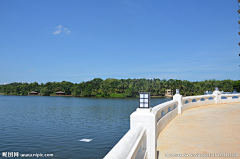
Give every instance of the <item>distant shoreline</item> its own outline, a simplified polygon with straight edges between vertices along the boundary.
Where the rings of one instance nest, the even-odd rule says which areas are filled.
[[[90,97],[80,96],[66,95],[48,95],[50,96],[59,97],[57,96],[62,97],[76,97],[91,98],[140,98],[138,97]],[[6,94],[6,95],[2,93],[0,93],[0,95],[9,96],[44,96],[42,95],[18,95]],[[151,98],[172,98],[172,96],[151,96]]]
[[[40,84],[36,82],[30,83],[23,83],[15,82],[4,85],[0,85],[0,93],[3,93],[7,95],[34,95],[36,94],[46,96],[51,96],[90,97],[108,97],[113,98],[138,97],[140,92],[149,92],[152,98],[165,98],[172,97],[172,95],[176,93],[176,89],[179,89],[179,93],[184,96],[203,95],[206,91],[215,90],[215,86],[218,86],[218,89],[227,92],[233,92],[236,88],[236,91],[240,92],[240,81],[226,80],[218,81],[220,80],[208,80],[197,82],[191,82],[186,80],[168,79],[170,80],[152,79],[117,79],[109,78],[104,80],[100,78],[93,78],[95,79],[86,82],[74,83],[66,81],[56,82],[48,82],[44,84],[42,83]]]

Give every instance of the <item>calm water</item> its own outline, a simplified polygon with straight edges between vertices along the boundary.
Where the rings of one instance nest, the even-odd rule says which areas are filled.
[[[135,111],[138,106],[138,98],[88,98],[66,97],[55,97],[33,96],[0,96],[0,158],[3,152],[19,152],[19,154],[33,154],[37,153],[48,154],[53,154],[54,156],[49,158],[65,158],[98,159],[103,158],[130,128],[130,114]],[[171,98],[151,98],[151,106],[154,106],[160,103],[171,100]],[[81,142],[80,139],[93,139],[89,142]]]

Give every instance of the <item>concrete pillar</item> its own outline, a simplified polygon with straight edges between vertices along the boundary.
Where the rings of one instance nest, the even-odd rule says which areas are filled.
[[[145,127],[146,127],[146,142],[147,158],[150,159],[157,159],[157,122],[156,115],[151,112],[152,110],[152,108],[137,108],[137,110],[130,115],[130,128],[132,128],[138,124],[140,124],[139,123]]]
[[[179,94],[180,93],[176,94],[173,96],[173,100],[177,100],[178,101],[178,114],[181,114],[182,113],[182,95]],[[177,91],[176,91],[177,92]],[[179,91],[178,92],[179,92]]]
[[[216,95],[215,102],[217,104],[221,103],[221,93],[216,86],[214,93],[213,91],[213,94]]]

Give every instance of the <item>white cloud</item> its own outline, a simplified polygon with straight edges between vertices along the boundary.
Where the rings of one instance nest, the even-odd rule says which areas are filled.
[[[0,85],[5,85],[10,83],[1,83]]]
[[[56,28],[56,31],[52,33],[55,34],[60,34],[62,30],[62,25],[58,25]]]
[[[53,33],[54,34],[60,34],[61,32],[61,30],[58,30]]]
[[[69,34],[72,32],[67,28],[63,28],[63,26],[62,25],[58,25],[53,33],[55,35],[63,33]]]
[[[34,70],[29,70],[29,72],[34,72]]]
[[[70,34],[72,32],[69,30],[65,33]]]

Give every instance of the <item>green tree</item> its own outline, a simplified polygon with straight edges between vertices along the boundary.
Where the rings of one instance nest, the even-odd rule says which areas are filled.
[[[236,89],[237,92],[240,92],[240,80],[236,81],[233,83],[233,89]]]
[[[40,93],[44,96],[49,96],[51,92],[47,87],[43,87],[40,91]]]
[[[127,97],[132,97],[132,88],[129,88],[125,91],[124,96]]]

